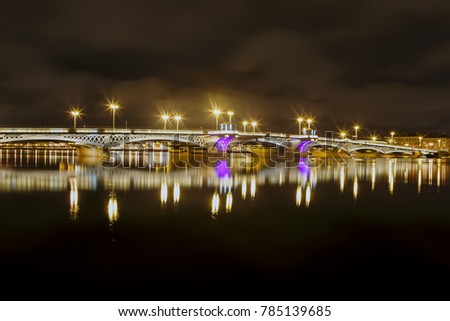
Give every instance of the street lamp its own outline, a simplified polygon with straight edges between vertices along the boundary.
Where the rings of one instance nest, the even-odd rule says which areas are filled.
[[[377,139],[377,137],[375,136],[373,136],[371,137],[372,141],[376,141]]]
[[[212,112],[214,115],[215,116],[216,130],[218,130],[219,122],[219,117],[221,113],[221,110],[217,109],[213,109]]]
[[[422,141],[423,137],[421,136],[417,137],[419,138],[419,147],[422,147]]]
[[[311,123],[314,121],[311,119],[307,119],[308,126],[308,130],[312,129],[311,128]]]
[[[259,124],[255,121],[252,121],[251,124],[253,128],[253,134],[255,134],[256,126]]]
[[[116,104],[110,104],[109,107],[111,109],[112,113],[112,126],[114,130],[115,128],[115,114],[116,110],[120,107]]]
[[[390,132],[391,137],[390,144],[392,145],[393,144],[395,132],[393,131]]]
[[[167,128],[167,122],[170,118],[170,116],[166,114],[162,114],[164,115],[161,115],[161,118],[163,122],[164,126],[164,130],[168,129]]]
[[[73,128],[76,129],[77,125],[76,123],[77,119],[80,115],[81,114],[79,110],[74,110],[70,112],[72,113],[71,114],[73,117]]]
[[[354,127],[355,133],[355,140],[358,140],[358,131],[360,128],[360,126],[359,125],[355,125]]]
[[[229,123],[233,122],[232,121],[232,117],[234,114],[234,112],[232,111],[228,111],[227,113],[229,117]]]
[[[303,119],[302,117],[298,117],[297,120],[299,124],[299,135],[301,135],[302,125]]]
[[[182,119],[182,116],[178,115],[176,115],[175,114],[174,119],[176,122],[176,129],[178,132],[179,128],[179,123]]]
[[[246,128],[248,124],[248,121],[243,121],[243,124],[242,122],[244,129],[244,133],[246,133]]]
[[[344,131],[340,132],[340,135],[342,139],[345,139],[347,134],[345,133],[347,132],[342,132]]]

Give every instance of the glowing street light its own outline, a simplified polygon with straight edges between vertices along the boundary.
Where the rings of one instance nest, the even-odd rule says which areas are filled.
[[[234,114],[234,112],[232,111],[228,111],[227,113],[229,117],[229,123],[233,122],[232,121],[232,117]]]
[[[358,131],[360,128],[360,126],[359,125],[355,125],[354,127],[355,133],[355,140],[358,140]]]
[[[170,116],[166,114],[162,114],[160,117],[164,124],[164,130],[168,129],[167,128],[167,122],[170,118]]]
[[[76,120],[77,122],[77,118],[80,117],[81,114],[79,110],[73,110],[69,113],[72,115],[73,119],[73,128],[76,129],[77,125]]]
[[[178,115],[176,115],[175,114],[174,119],[176,122],[176,129],[178,132],[179,128],[179,123],[182,119],[182,116]]]
[[[302,127],[303,118],[302,117],[298,117],[297,119],[299,126],[299,135],[301,135]]]
[[[246,133],[246,128],[249,122],[247,121],[243,121],[243,124],[242,122],[244,129],[244,133]]]
[[[346,138],[347,133],[343,131],[341,131],[340,134],[341,138],[344,139]]]
[[[306,120],[308,125],[308,130],[312,129],[311,128],[311,124],[313,121],[311,118]]]
[[[390,142],[391,146],[393,144],[395,132],[393,131],[390,132],[391,137]]]
[[[421,136],[417,137],[419,138],[419,147],[422,147],[422,141],[423,137]]]
[[[375,136],[373,136],[371,137],[372,141],[376,141],[377,139],[377,137]]]
[[[255,134],[256,126],[259,124],[255,121],[252,121],[251,124],[253,128],[253,134]]]
[[[216,108],[217,109],[213,109],[212,112],[214,115],[215,116],[216,130],[218,130],[219,122],[219,118],[221,114],[221,110]]]
[[[119,110],[119,106],[116,104],[112,103],[109,105],[109,109],[111,109],[112,113],[112,126],[114,130],[115,128],[115,113],[118,108]]]

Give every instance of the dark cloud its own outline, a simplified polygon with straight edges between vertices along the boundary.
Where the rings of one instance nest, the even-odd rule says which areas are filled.
[[[398,129],[448,132],[450,120],[450,19],[450,3],[438,0],[418,1],[333,0],[268,2],[260,1],[133,1],[80,0],[76,1],[16,1],[3,4],[0,16],[0,125],[29,125],[62,126],[71,124],[65,113],[70,105],[84,106],[86,126],[101,126],[110,123],[104,104],[107,97],[117,97],[124,106],[119,118],[135,127],[158,127],[157,115],[160,109],[171,109],[185,113],[185,125],[194,128],[211,126],[207,111],[210,96],[233,109],[241,117],[258,117],[264,129],[294,131],[296,127],[292,119],[298,111],[316,115],[319,129],[326,130],[360,121],[366,126],[381,130]]]

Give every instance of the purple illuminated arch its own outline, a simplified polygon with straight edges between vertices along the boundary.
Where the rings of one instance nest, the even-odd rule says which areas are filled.
[[[216,147],[218,151],[226,151],[228,146],[230,143],[234,138],[235,137],[229,136],[225,136],[220,138],[219,138],[217,142],[215,143],[215,147]]]
[[[297,149],[298,149],[300,153],[306,153],[308,150],[308,148],[311,143],[311,141],[304,141],[300,143],[297,147]]]

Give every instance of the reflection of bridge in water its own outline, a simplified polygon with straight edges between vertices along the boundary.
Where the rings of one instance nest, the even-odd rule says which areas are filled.
[[[222,190],[235,189],[240,187],[244,184],[252,182],[257,186],[261,185],[310,184],[313,189],[319,182],[339,182],[341,191],[348,182],[361,181],[370,181],[375,189],[376,181],[387,180],[390,186],[395,182],[444,185],[446,181],[446,163],[440,159],[389,159],[379,160],[371,159],[360,161],[350,160],[347,166],[325,166],[311,168],[303,164],[290,164],[293,168],[286,168],[284,163],[279,163],[280,167],[264,168],[241,168],[239,160],[218,160],[213,167],[189,168],[176,168],[164,167],[152,170],[146,169],[103,168],[98,166],[88,166],[71,162],[69,158],[47,163],[50,168],[30,168],[22,169],[23,161],[16,161],[2,165],[8,167],[0,167],[0,192],[10,191],[17,192],[40,191],[66,191],[75,180],[78,190],[103,190],[108,191],[112,189],[118,191],[159,189],[164,183],[168,188],[176,185],[180,188],[191,188],[218,187]]]
[[[70,205],[70,216],[76,219],[80,206],[79,192],[105,191],[107,213],[111,222],[117,221],[120,202],[117,193],[128,191],[154,191],[160,195],[160,202],[163,207],[170,203],[177,207],[183,200],[183,190],[195,189],[209,191],[211,199],[211,211],[213,218],[218,215],[221,208],[225,207],[225,212],[232,212],[233,198],[239,197],[243,200],[256,200],[258,188],[274,186],[294,186],[292,193],[296,207],[309,207],[313,202],[315,189],[322,184],[333,184],[340,193],[351,193],[356,201],[360,192],[365,190],[386,189],[393,195],[396,184],[415,184],[420,194],[423,185],[439,187],[446,184],[448,163],[440,159],[415,159],[411,158],[401,159],[369,159],[362,161],[350,160],[346,167],[332,162],[313,168],[306,166],[302,159],[295,164],[278,163],[279,166],[250,168],[241,167],[239,160],[223,159],[215,162],[214,166],[195,168],[179,168],[167,166],[150,170],[134,168],[106,168],[76,163],[73,155],[63,155],[45,163],[29,159],[28,163],[17,159],[2,159],[0,166],[0,193],[51,192],[67,192]],[[160,153],[169,157],[170,153]],[[284,165],[291,165],[290,169]]]
[[[370,150],[381,154],[404,153],[408,154],[419,153],[425,155],[438,153],[436,151],[427,149],[392,145],[379,141],[371,141],[327,138],[318,136],[315,130],[306,130],[304,135],[295,135],[283,133],[268,133],[258,132],[250,133],[238,131],[184,130],[124,129],[80,128],[76,129],[58,128],[2,128],[0,132],[0,144],[4,145],[31,142],[64,142],[79,147],[101,148],[106,149],[123,146],[127,144],[145,144],[157,142],[164,143],[175,143],[196,146],[209,151],[229,151],[244,145],[260,144],[279,147],[294,151],[307,152],[310,147],[321,147],[327,149],[332,148],[350,153],[363,150]]]

